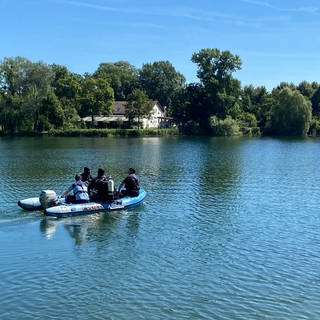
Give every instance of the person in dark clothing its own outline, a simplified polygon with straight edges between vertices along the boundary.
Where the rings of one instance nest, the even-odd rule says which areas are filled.
[[[82,174],[81,172],[81,181],[87,184],[88,185],[89,185],[93,178],[91,175],[91,171],[89,167],[84,167],[84,170]]]
[[[105,175],[105,170],[101,168],[98,169],[98,174],[90,183],[88,187],[89,195],[91,200],[94,201],[105,201],[107,200],[108,192],[108,181],[112,178]]]
[[[120,192],[124,195],[132,197],[138,196],[140,187],[139,184],[139,178],[136,174],[134,169],[133,168],[129,168],[128,172],[128,176],[122,181],[118,189],[118,192]],[[121,190],[124,185],[125,189],[126,190]]]
[[[76,174],[75,177],[76,182],[71,185],[61,196],[62,197],[66,196],[66,203],[85,203],[89,202],[89,197],[88,193],[87,186],[82,180],[81,182],[81,176],[78,174]]]

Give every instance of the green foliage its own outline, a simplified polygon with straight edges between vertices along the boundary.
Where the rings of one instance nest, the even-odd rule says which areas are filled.
[[[314,92],[311,98],[311,99],[313,114],[315,116],[318,118],[320,118],[320,85]]]
[[[240,130],[242,135],[247,136],[261,136],[261,132],[259,127],[241,127]]]
[[[236,120],[232,119],[229,115],[224,119],[220,119],[213,115],[210,119],[211,128],[212,128],[213,135],[218,136],[236,136],[241,134],[239,126]]]
[[[5,59],[0,66],[0,76],[1,90],[2,94],[5,98],[2,102],[0,120],[5,132],[14,132],[26,129],[28,130],[39,131],[41,127],[40,122],[49,122],[41,112],[44,107],[44,102],[50,91],[53,79],[53,73],[50,67],[41,62],[33,63],[26,59],[19,57]]]
[[[13,134],[29,132],[35,134],[45,131],[62,130],[81,131],[86,126],[80,118],[100,114],[110,114],[114,105],[114,97],[118,100],[127,100],[127,115],[132,123],[125,122],[111,123],[105,125],[124,129],[133,125],[133,120],[140,124],[141,118],[149,115],[152,105],[150,98],[156,100],[167,106],[167,115],[171,116],[182,132],[189,134],[207,134],[230,135],[239,134],[239,127],[242,134],[249,135],[257,135],[261,132],[269,134],[294,135],[319,134],[320,106],[320,83],[303,81],[297,86],[291,83],[282,82],[269,93],[265,87],[245,86],[242,90],[239,81],[233,77],[233,73],[241,69],[241,59],[230,52],[208,48],[193,54],[191,60],[196,63],[199,82],[186,85],[184,76],[175,70],[169,61],[160,61],[144,64],[140,70],[124,61],[112,63],[101,63],[93,75],[88,74],[80,75],[70,72],[67,67],[55,64],[49,65],[42,62],[32,62],[22,57],[4,58],[0,65],[0,132]],[[142,134],[138,127],[118,134],[137,136],[149,134],[145,130]],[[310,102],[311,101],[313,118],[310,127]],[[88,134],[105,134],[99,131],[88,131]]]
[[[101,63],[98,68],[94,74],[94,77],[98,78],[102,78],[106,80],[113,89],[114,93],[115,100],[126,100],[127,96],[135,89],[139,88],[139,73],[137,69],[126,61],[120,61],[113,63]]]
[[[149,116],[150,113],[153,107],[153,102],[148,97],[145,92],[138,89],[136,89],[128,96],[126,106],[126,115],[131,123],[136,117],[138,120],[138,124],[140,123],[140,119],[145,116]]]
[[[84,136],[112,137],[129,137],[152,136],[163,136],[178,135],[180,131],[176,128],[170,128],[162,129],[158,128],[138,129],[80,129],[58,130],[54,129],[49,131],[48,134],[51,136],[77,137]]]
[[[279,135],[298,136],[302,136],[306,135],[309,129],[311,120],[312,113],[311,104],[309,100],[296,90],[292,90],[287,86],[278,93],[276,103],[273,107],[271,111],[271,117],[269,125],[267,127],[268,133]]]
[[[320,134],[320,120],[314,118],[314,119],[311,120],[309,131],[309,135],[314,136],[319,136]]]
[[[174,94],[179,90],[184,87],[185,81],[185,77],[181,73],[177,72],[169,61],[157,61],[157,62],[145,64],[142,67],[140,71],[140,82],[142,88],[151,99],[155,100],[159,100],[162,105],[166,106],[170,106]]]
[[[92,116],[99,114],[111,114],[114,103],[114,95],[113,90],[105,79],[101,78],[97,78],[90,76],[86,76],[82,84],[81,97],[80,96],[81,110],[81,114],[85,116],[91,115]]]
[[[231,54],[229,51],[221,51],[217,49],[203,49],[196,53],[193,54],[191,60],[198,65],[197,75],[206,92],[206,96],[208,97],[208,102],[207,106],[208,110],[207,124],[209,122],[209,118],[214,115],[220,118],[224,118],[228,115],[235,116],[235,112],[240,104],[238,102],[241,91],[240,86],[240,82],[236,79],[232,77],[232,73],[241,69],[241,61],[239,56]]]
[[[241,114],[238,119],[242,127],[257,127],[257,122],[256,118],[254,114],[247,112],[245,112]]]
[[[319,86],[316,82],[310,83],[306,81],[302,81],[297,87],[296,89],[304,96],[310,100],[315,91]]]
[[[251,85],[244,87],[242,92],[241,99],[241,104],[243,112],[253,114],[255,117],[259,126],[263,128],[268,118],[270,118],[270,112],[271,108],[274,104],[273,97],[269,94],[264,86],[256,87],[256,88]]]

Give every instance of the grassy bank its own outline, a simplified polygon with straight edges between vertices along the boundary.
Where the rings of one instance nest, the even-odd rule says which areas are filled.
[[[90,137],[127,137],[160,136],[179,135],[179,131],[178,128],[165,128],[163,129],[151,128],[149,129],[83,129],[61,130],[50,130],[47,134],[51,136],[70,137],[79,137],[83,136]]]

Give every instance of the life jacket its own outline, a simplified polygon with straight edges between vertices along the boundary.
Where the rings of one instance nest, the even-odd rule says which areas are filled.
[[[77,181],[73,186],[73,190],[72,190],[75,197],[75,200],[89,200],[88,190],[87,189],[87,185],[81,181]]]

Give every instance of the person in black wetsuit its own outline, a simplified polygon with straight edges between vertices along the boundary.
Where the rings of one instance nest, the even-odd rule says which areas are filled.
[[[111,177],[107,177],[105,174],[105,170],[101,168],[99,168],[97,177],[93,178],[88,187],[88,191],[90,196],[90,200],[95,201],[106,201],[108,197],[107,183],[110,178],[111,180]]]
[[[139,184],[139,178],[136,174],[134,169],[133,168],[129,168],[128,172],[128,176],[122,181],[118,189],[118,192],[120,192],[124,195],[132,197],[138,196],[139,194],[140,187]],[[124,185],[125,189],[126,190],[121,190]]]

